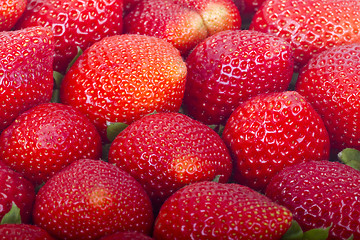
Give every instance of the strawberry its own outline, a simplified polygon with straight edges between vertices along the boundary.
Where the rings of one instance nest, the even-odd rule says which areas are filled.
[[[136,179],[140,182],[152,200],[156,209],[163,203],[163,201],[178,189],[190,183],[194,182],[214,179],[216,176],[220,176],[219,182],[227,182],[230,176],[232,169],[232,164],[230,155],[225,145],[219,135],[213,130],[207,126],[180,113],[157,113],[159,114],[148,115],[133,123],[118,135],[112,143],[110,148],[108,161],[123,169],[131,174]]]
[[[0,239],[3,240],[54,240],[54,238],[49,235],[45,230],[37,226],[32,225],[28,224],[2,224],[4,225],[0,225]]]
[[[335,153],[345,148],[356,148],[360,151],[360,124],[358,120],[360,117],[360,106],[357,104],[360,100],[360,80],[359,76],[360,66],[360,59],[359,55],[360,47],[358,43],[341,46],[337,46],[323,52],[313,57],[301,70],[296,85],[296,90],[307,99],[321,116],[329,133],[332,149]]]
[[[153,221],[153,214],[150,200],[146,193],[139,183],[126,172],[113,165],[101,160],[81,159],[74,162],[54,176],[40,189],[36,197],[33,213],[34,224],[41,227],[57,238],[64,239],[98,239],[104,236],[120,231],[135,231],[150,235]]]
[[[0,16],[0,31],[7,31],[11,30],[21,16],[25,10],[27,2],[27,0],[13,0],[11,1],[2,1],[1,3]]]
[[[257,190],[264,190],[270,179],[284,167],[311,160],[319,160],[328,159],[330,148],[329,137],[323,122],[319,115],[307,101],[299,93],[292,91],[285,91],[287,92],[263,94],[256,96],[245,102],[236,109],[229,119],[225,126],[223,133],[223,139],[231,151],[235,164],[235,179],[240,183],[245,184]]]
[[[241,25],[241,19],[238,10],[232,0],[142,0],[124,16],[124,32],[148,35],[160,38],[165,39],[174,45],[180,51],[182,55],[186,55],[195,45],[209,36],[221,31],[229,29],[239,29]]]
[[[25,11],[16,25],[17,29],[25,28],[31,26],[42,26],[50,28],[54,33],[55,46],[54,69],[59,72],[64,73],[68,65],[77,54],[77,46],[84,50],[94,43],[105,37],[122,33],[122,23],[123,0],[93,0],[89,1],[75,0],[29,0]]]
[[[158,240],[165,239],[172,239],[177,240],[184,239],[245,239],[249,240],[265,239],[278,240],[287,231],[291,224],[292,216],[291,212],[285,208],[273,202],[263,195],[245,186],[237,184],[228,184],[205,181],[188,185],[178,191],[168,198],[161,208],[155,222],[154,233],[154,238]]]
[[[293,214],[295,219],[304,230],[315,228],[325,228],[331,226],[328,240],[334,240],[349,239],[352,234],[354,239],[360,239],[360,203],[358,199],[360,195],[359,184],[360,186],[360,172],[346,165],[336,162],[325,161],[312,161],[285,168],[272,179],[266,189],[266,196],[289,209]]]
[[[1,161],[0,162],[0,218],[0,222],[7,213],[8,213],[14,204],[20,209],[21,221],[24,223],[31,223],[31,217],[33,204],[35,200],[35,190],[34,185],[20,174],[14,171],[9,168]]]
[[[46,181],[57,172],[77,159],[86,158],[91,158],[96,159],[100,158],[102,149],[101,144],[101,138],[94,125],[81,113],[71,106],[58,103],[45,103],[37,106],[20,115],[8,128],[4,130],[0,136],[0,159],[13,169],[21,173],[35,184],[39,184]]]
[[[154,112],[174,112],[179,110],[182,103],[185,85],[186,73],[186,66],[180,55],[179,51],[166,41],[158,38],[148,36],[123,34],[105,38],[88,48],[77,60],[63,79],[60,91],[61,102],[76,107],[88,117],[95,125],[105,141],[107,124],[114,122],[121,122],[129,124],[147,114]]]
[[[305,65],[311,57],[325,50],[337,45],[352,43],[360,41],[360,34],[359,30],[360,26],[360,1],[356,0],[273,0],[266,1],[255,15],[250,25],[250,29],[270,33],[283,38],[290,42],[294,50],[296,67],[298,69]]]
[[[16,31],[6,31],[0,32],[0,50],[1,54],[0,69],[0,104],[1,108],[0,115],[0,132],[10,125],[13,120],[21,113],[41,103],[50,101],[52,95],[53,85],[53,73],[52,66],[54,50],[53,34],[49,29],[41,27],[34,27]]]
[[[206,124],[224,124],[237,106],[251,97],[264,92],[285,91],[288,87],[292,77],[293,71],[293,57],[291,48],[289,43],[278,37],[267,34],[254,31],[242,30],[230,30],[223,31],[208,38],[196,46],[186,59],[188,69],[184,102],[188,114],[194,118]]]
[[[136,232],[118,232],[107,236],[105,236],[99,239],[100,240],[152,240],[154,239],[149,236],[142,234],[144,233]]]

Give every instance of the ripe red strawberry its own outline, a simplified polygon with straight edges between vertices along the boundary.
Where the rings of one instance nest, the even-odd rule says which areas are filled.
[[[186,55],[195,45],[209,36],[221,31],[231,29],[240,29],[241,24],[241,20],[239,12],[232,0],[143,0],[130,10],[124,17],[124,31],[128,33],[135,33],[153,36],[167,40],[180,50],[183,55]]]
[[[323,161],[311,161],[286,168],[274,177],[273,177],[266,190],[266,196],[289,209],[293,214],[295,220],[299,223],[303,230],[307,230],[315,228],[325,228],[331,226],[328,240],[346,240],[353,234],[353,239],[360,239],[360,203],[358,199],[360,196],[360,172],[346,165],[337,162]]]
[[[360,41],[360,34],[359,30],[360,26],[360,1],[356,0],[284,0],[273,0],[271,1],[266,1],[255,15],[250,26],[250,29],[274,34],[285,39],[290,42],[294,50],[296,66],[301,67],[313,56],[324,50],[332,47],[338,45],[346,44]]]
[[[0,163],[0,222],[5,214],[9,212],[13,205],[13,202],[20,209],[21,221],[23,223],[31,223],[32,209],[35,198],[35,189],[33,184],[23,177],[23,176],[7,167],[1,160]]]
[[[14,0],[10,1],[2,1],[1,3],[0,16],[0,31],[8,31],[12,29],[15,24],[21,16],[25,10],[27,2],[27,0]]]
[[[105,38],[88,48],[78,59],[65,76],[62,83],[60,95],[62,102],[76,107],[88,117],[95,125],[105,141],[107,122],[121,122],[129,124],[147,114],[154,112],[170,112],[179,110],[182,103],[185,85],[186,73],[186,66],[177,49],[164,40],[149,36],[124,34]]]
[[[111,145],[108,158],[109,163],[112,163],[128,172],[140,182],[145,189],[152,200],[155,207],[159,207],[163,202],[167,198],[178,189],[190,183],[194,182],[214,179],[216,176],[220,176],[219,182],[227,182],[232,171],[232,164],[230,155],[225,145],[222,140],[216,132],[207,126],[185,115],[178,113],[159,113],[146,116],[135,122],[129,126],[117,136]]]
[[[270,179],[284,167],[307,161],[328,159],[330,146],[329,137],[323,122],[318,114],[306,100],[299,93],[292,91],[285,91],[287,92],[263,94],[257,96],[245,102],[236,109],[226,124],[223,134],[223,139],[231,151],[235,165],[235,177],[238,182],[249,186],[258,190],[264,190]]]
[[[182,239],[245,239],[249,240],[265,239],[278,240],[287,231],[291,224],[292,216],[291,212],[285,208],[273,202],[263,195],[247,187],[237,184],[225,184],[205,181],[188,185],[175,193],[163,204],[157,217],[155,222],[154,233],[154,238],[158,240],[167,239],[181,240]]]
[[[238,8],[240,12],[243,22],[248,23],[250,23],[254,15],[265,1],[266,0],[233,0],[235,4]]]
[[[329,133],[332,149],[336,152],[340,151],[345,148],[356,148],[360,151],[360,124],[358,120],[360,117],[360,107],[358,103],[360,100],[360,80],[359,76],[360,68],[360,44],[356,43],[347,45],[334,47],[315,56],[309,62],[300,72],[295,89],[304,96],[312,105],[321,116]]]
[[[29,0],[25,11],[16,26],[17,29],[33,26],[42,26],[50,28],[54,33],[55,45],[54,70],[64,73],[71,60],[77,55],[77,46],[84,50],[94,43],[105,37],[122,33],[122,26],[123,0],[94,0],[90,1],[74,0]]]
[[[33,213],[34,223],[43,228],[52,235],[60,239],[98,239],[104,236],[120,231],[135,231],[150,235],[153,221],[153,214],[150,200],[144,190],[138,182],[126,172],[113,165],[101,160],[82,159],[74,162],[54,176],[41,188],[37,194]]]
[[[16,31],[6,31],[0,32],[0,50],[1,54],[0,69],[0,105],[1,109],[0,114],[0,132],[8,126],[18,115],[34,106],[44,102],[50,101],[52,95],[53,85],[53,72],[52,67],[54,48],[53,34],[49,29],[41,27],[34,27]]]
[[[119,232],[106,236],[103,237],[99,240],[152,240],[154,239],[149,236],[142,234],[144,233],[136,232]]]
[[[2,224],[4,225],[0,225],[0,239],[3,240],[54,240],[54,238],[49,235],[45,230],[37,226],[28,224]]]
[[[230,30],[223,31],[208,38],[194,48],[186,60],[188,70],[184,102],[188,114],[194,118],[206,124],[225,124],[230,115],[238,105],[251,97],[264,92],[285,91],[288,87],[292,77],[293,71],[293,57],[291,48],[289,43],[278,37],[267,34],[254,31],[242,30]]]
[[[37,106],[20,115],[8,128],[4,130],[0,136],[0,159],[14,170],[18,171],[35,184],[39,184],[46,181],[57,172],[72,162],[82,158],[91,158],[96,159],[100,158],[102,149],[100,136],[95,127],[86,117],[74,108],[67,105],[56,103],[45,103]]]

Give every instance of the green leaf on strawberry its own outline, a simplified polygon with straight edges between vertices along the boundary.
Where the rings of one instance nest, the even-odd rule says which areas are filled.
[[[12,205],[12,207],[8,213],[4,215],[4,216],[1,220],[0,225],[3,224],[20,224],[21,222],[20,208],[13,202]]]
[[[356,149],[350,148],[344,148],[339,154],[338,152],[338,157],[340,161],[351,167],[355,169],[360,170],[360,151]]]
[[[76,61],[83,53],[83,51],[78,45],[77,50],[77,54],[71,61],[68,65],[66,71],[65,70],[66,74],[72,66]]]
[[[128,125],[128,124],[117,122],[108,122],[106,123],[107,127],[107,137],[110,142],[112,142],[120,132],[122,132]]]
[[[332,226],[330,226],[326,228],[317,228],[306,231],[303,236],[303,240],[325,240],[327,239],[329,235],[329,231]]]
[[[297,221],[293,220],[291,225],[287,232],[282,236],[281,240],[302,240],[304,235],[302,230],[300,226]]]

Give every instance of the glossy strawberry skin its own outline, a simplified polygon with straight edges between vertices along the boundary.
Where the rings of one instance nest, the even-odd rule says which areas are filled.
[[[258,190],[264,190],[270,179],[278,172],[285,167],[298,163],[313,160],[323,160],[329,158],[330,144],[329,137],[323,122],[318,114],[306,100],[299,93],[292,91],[285,91],[287,92],[265,94],[259,95],[247,101],[236,109],[226,124],[223,134],[223,139],[231,151],[235,165],[235,178],[238,182],[249,186]]]
[[[14,0],[10,1],[6,1],[2,2],[2,4],[0,12],[0,31],[7,31],[11,30],[21,16],[25,10],[27,2],[27,0]]]
[[[11,209],[14,202],[20,210],[21,219],[22,223],[30,223],[31,221],[32,212],[33,204],[35,200],[35,190],[34,185],[20,174],[12,170],[1,161],[0,162],[0,217],[0,221]]]
[[[337,45],[352,43],[360,41],[360,32],[359,34],[360,23],[358,20],[360,16],[360,2],[356,0],[309,0],[305,1],[291,0],[275,0],[271,1],[266,1],[255,15],[249,29],[270,33],[283,38],[290,42],[294,49],[296,70],[300,68],[313,56],[324,50]]]
[[[360,59],[359,54],[360,48],[360,44],[356,43],[342,46],[337,46],[323,52],[312,58],[307,65],[302,68],[296,83],[296,90],[307,99],[321,116],[329,133],[332,150],[338,152],[345,148],[355,148],[360,150],[360,124],[358,120],[360,117],[360,108],[357,103],[360,101],[360,80],[359,76],[360,66]]]
[[[28,224],[2,224],[4,225],[0,225],[0,239],[3,240],[54,240],[54,238],[49,235],[45,230],[37,226]]]
[[[359,187],[360,181],[360,175],[359,171],[338,162],[322,161],[311,161],[286,168],[273,178],[267,187],[266,192],[266,196],[289,209],[294,214],[294,218],[301,226],[304,231],[315,228],[325,228],[331,226],[329,240],[349,239],[352,234],[355,240],[360,238],[360,231],[359,227],[360,223],[360,203],[358,200],[360,193]]]
[[[238,105],[250,98],[261,93],[280,91],[285,91],[288,87],[292,77],[293,69],[293,57],[291,48],[289,43],[280,38],[268,34],[245,30],[231,30],[221,32],[210,37],[198,44],[186,59],[188,70],[184,100],[184,104],[189,115],[198,120],[206,124],[225,124],[230,115]]]
[[[78,52],[77,46],[84,50],[94,43],[105,37],[122,33],[122,22],[123,0],[92,0],[88,1],[74,0],[29,0],[25,11],[16,26],[17,29],[24,28],[31,26],[42,26],[50,28],[54,33],[55,48],[54,65],[54,70],[64,73],[68,65]]]
[[[54,51],[54,47],[53,34],[49,29],[41,27],[34,27],[16,31],[6,31],[0,32],[0,49],[2,62],[0,60],[0,105],[1,109],[0,114],[0,132],[10,125],[13,120],[20,114],[25,111],[38,104],[50,101],[52,95],[53,85],[53,72],[52,67]]]
[[[126,172],[113,165],[101,160],[82,159],[74,162],[54,176],[40,189],[36,197],[33,214],[34,224],[41,227],[57,238],[62,239],[98,239],[104,236],[120,231],[135,231],[150,235],[153,221],[153,214],[150,200],[144,190],[138,182]]]
[[[86,115],[96,126],[104,141],[106,141],[106,130],[108,122],[121,122],[129,124],[147,114],[154,112],[179,112],[184,93],[186,76],[186,66],[180,55],[179,51],[170,44],[164,40],[149,36],[124,34],[106,38],[96,43],[84,52],[63,79],[60,91],[61,102],[74,106]]]
[[[10,167],[15,170],[21,173],[35,184],[40,184],[46,181],[57,172],[74,161],[83,158],[90,158],[97,159],[101,157],[101,138],[95,127],[84,115],[74,108],[67,105],[56,103],[45,103],[37,106],[20,115],[8,128],[4,130],[0,136],[0,159]]]
[[[155,222],[154,233],[154,238],[159,240],[166,239],[208,239],[260,239],[260,237],[273,240],[280,239],[290,226],[292,218],[291,212],[285,208],[271,201],[263,195],[245,186],[237,184],[227,184],[205,181],[188,185],[178,191],[168,198],[161,208]]]
[[[220,176],[219,182],[227,182],[232,172],[232,164],[230,155],[225,145],[222,140],[216,132],[207,126],[185,115],[178,113],[160,113],[146,116],[135,122],[129,126],[117,136],[111,145],[109,153],[109,163],[112,163],[128,172],[140,182],[147,192],[152,200],[155,207],[160,206],[166,198],[180,188],[190,183],[194,182],[214,179],[216,176]]]

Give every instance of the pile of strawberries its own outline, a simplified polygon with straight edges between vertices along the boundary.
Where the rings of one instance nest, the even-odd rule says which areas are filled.
[[[178,239],[313,240],[360,240],[360,165],[356,161],[360,155],[360,0],[42,0],[12,0],[2,2],[0,16],[0,239],[75,239],[91,239],[112,240],[116,239],[171,240]]]

